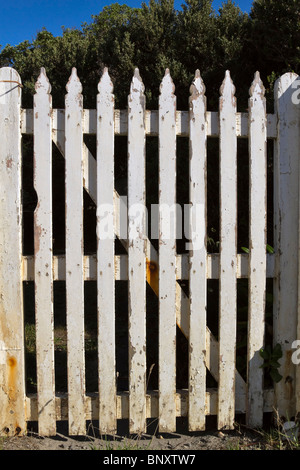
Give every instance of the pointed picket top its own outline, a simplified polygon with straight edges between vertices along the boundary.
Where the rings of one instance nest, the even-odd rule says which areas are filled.
[[[138,68],[135,68],[133,77],[132,79],[130,91],[131,93],[132,94],[137,92],[144,93],[145,88],[141,77]]]
[[[265,96],[264,98],[265,92],[265,88],[262,81],[260,77],[260,74],[257,70],[256,73],[254,75],[254,79],[249,90],[249,94],[253,101],[254,100],[260,98],[260,99],[265,100]]]
[[[195,76],[193,81],[190,87],[190,95],[191,93],[190,101],[194,100],[194,99],[199,97],[199,95],[205,95],[206,88],[202,79],[199,68],[197,69],[195,73]]]
[[[98,86],[98,91],[100,96],[106,97],[110,102],[113,98],[113,85],[112,81],[108,72],[108,68],[106,66],[103,71],[103,73],[99,81]]]
[[[47,76],[46,71],[44,67],[43,66],[40,70],[40,74],[35,84],[35,89],[36,93],[43,93],[50,94],[51,92],[51,85]]]
[[[224,102],[231,103],[234,107],[236,106],[236,102],[235,93],[236,90],[230,75],[230,71],[228,69],[225,74],[225,77],[220,88],[221,102],[222,103],[226,103]],[[222,110],[222,105],[221,108]]]
[[[199,68],[195,71],[195,76],[193,81],[190,87],[190,91],[189,104],[190,110],[193,114],[196,111],[195,106],[199,106],[200,105],[198,104],[202,102],[206,107],[206,98],[205,94],[206,88],[202,79]]]
[[[164,77],[160,85],[160,92],[161,96],[169,96],[174,97],[175,87],[175,85],[174,84],[168,68],[166,68]]]
[[[67,89],[68,94],[79,95],[81,95],[82,91],[82,85],[79,78],[77,74],[77,70],[74,66],[72,69],[72,72],[69,79],[69,80],[66,86],[66,91]]]
[[[131,84],[130,90],[129,101],[131,100],[138,99],[138,100],[142,97],[144,97],[144,94],[145,88],[141,77],[138,68],[135,68],[134,73]]]

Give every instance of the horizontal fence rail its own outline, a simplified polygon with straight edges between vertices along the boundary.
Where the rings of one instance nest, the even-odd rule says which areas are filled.
[[[56,435],[56,421],[67,420],[70,435],[85,435],[87,420],[98,420],[101,434],[116,434],[118,419],[128,419],[130,432],[138,435],[147,431],[147,419],[157,419],[159,432],[175,432],[177,417],[187,417],[190,432],[205,430],[207,415],[217,416],[217,429],[233,429],[236,414],[243,413],[249,426],[262,426],[264,413],[276,411],[290,418],[300,411],[299,373],[293,358],[293,345],[300,327],[298,292],[299,262],[298,258],[300,113],[292,94],[299,77],[288,73],[278,79],[274,93],[274,114],[266,113],[265,89],[257,71],[250,88],[248,113],[238,113],[234,84],[228,71],[220,87],[219,112],[208,112],[203,80],[197,69],[188,97],[189,111],[179,111],[176,107],[176,88],[167,68],[159,90],[159,110],[147,110],[145,90],[138,68],[134,73],[129,91],[127,110],[115,110],[113,88],[108,69],[104,69],[95,94],[96,109],[84,109],[82,86],[74,67],[66,88],[65,109],[52,109],[51,86],[43,67],[36,83],[32,109],[22,109],[21,102],[21,79],[14,69],[5,67],[0,70],[0,159],[1,163],[0,320],[0,432],[9,435],[25,433],[27,421],[37,421],[40,435]],[[37,200],[33,221],[34,254],[24,254],[22,247],[22,136],[33,136],[33,187]],[[237,242],[239,182],[238,163],[238,139],[248,139],[249,179],[249,248],[241,254]],[[208,192],[208,137],[218,139],[219,218],[220,226],[218,253],[208,253],[208,209],[213,195]],[[188,137],[188,221],[186,253],[179,253],[176,245],[181,217],[186,215],[174,209],[177,203],[176,185],[179,177],[177,163],[177,137]],[[65,287],[67,391],[59,391],[56,384],[57,364],[55,338],[54,285],[61,281]],[[36,395],[26,391],[26,360],[24,334],[26,315],[22,291],[29,282],[34,284]],[[96,282],[96,327],[97,358],[94,373],[97,378],[96,391],[86,390],[88,353],[86,349],[86,282]],[[158,137],[158,195],[156,235],[148,234],[146,193],[147,185],[147,137]],[[54,146],[63,158],[64,171],[63,229],[66,249],[61,255],[53,252],[53,215],[55,211],[55,176],[53,166]],[[128,317],[124,326],[128,340],[128,390],[118,389],[119,332],[117,327],[119,298],[116,287],[118,281],[126,281]],[[237,286],[239,280],[247,280],[248,297],[245,353],[246,371],[242,374],[237,366],[239,337],[237,326],[239,314]],[[271,334],[273,346],[279,345],[283,354],[277,368],[283,379],[266,388],[261,350],[265,345],[267,334]],[[116,136],[127,136],[127,194],[119,194],[115,186]],[[272,166],[274,237],[274,252],[267,251],[268,187],[268,141],[273,141],[274,151]],[[157,363],[148,368],[148,355],[155,325],[148,325],[147,287],[157,298]],[[84,252],[85,222],[85,193],[95,206],[95,228],[96,249],[90,255]],[[187,387],[176,387],[182,359],[177,351],[179,331],[187,345]],[[209,324],[209,284],[217,280],[217,326],[213,332]],[[267,283],[272,280],[272,334],[266,320]],[[158,372],[157,390],[150,389],[148,381],[154,365]],[[84,141],[85,135],[96,136],[95,155]],[[120,241],[124,254],[116,252],[116,241]]]
[[[116,136],[126,136],[128,133],[128,112],[125,110],[114,110],[114,132]],[[180,137],[189,137],[189,111],[176,111],[176,135]],[[83,109],[82,123],[83,133],[96,135],[96,111],[92,109]],[[214,112],[206,111],[205,116],[206,133],[207,137],[219,137],[219,123],[218,112]],[[145,134],[148,136],[158,136],[158,111],[152,110],[145,110]],[[53,137],[58,132],[65,132],[65,125],[64,121],[65,109],[53,109],[51,114],[52,118],[52,129]],[[248,121],[248,113],[244,113],[236,112],[236,136],[240,138],[247,138],[249,134]],[[33,109],[21,109],[21,130],[22,134],[33,135]],[[276,139],[277,135],[277,119],[275,114],[267,113],[267,137],[270,139]]]

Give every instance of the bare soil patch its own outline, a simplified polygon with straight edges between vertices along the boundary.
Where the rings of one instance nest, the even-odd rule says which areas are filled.
[[[116,436],[101,436],[97,433],[97,429],[94,425],[90,425],[88,429],[88,435],[77,437],[68,435],[66,423],[59,423],[58,430],[56,436],[50,437],[40,437],[34,425],[28,428],[28,435],[19,437],[3,438],[1,442],[1,450],[35,450],[39,451],[44,450],[49,451],[70,450],[129,451],[143,450],[150,451],[190,451],[213,450],[272,450],[277,447],[278,449],[285,450],[281,442],[270,441],[263,432],[253,431],[238,425],[234,431],[222,432],[213,430],[209,431],[194,433],[190,433],[181,428],[179,433],[167,434],[154,433],[137,436],[128,435],[125,430],[122,433],[122,427]]]

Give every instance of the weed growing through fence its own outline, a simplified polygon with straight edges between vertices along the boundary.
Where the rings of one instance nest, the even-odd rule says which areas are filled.
[[[36,343],[35,325],[28,323],[26,323],[25,326],[25,336],[26,342],[25,347],[26,345],[26,351],[29,353],[35,353]]]
[[[258,428],[254,429],[240,424],[235,424],[236,431],[239,435],[235,439],[229,440],[226,446],[226,450],[300,450],[300,438],[298,434],[299,423],[296,419],[296,424],[292,421],[284,421],[284,419],[280,419],[277,409],[273,409],[273,421],[270,427],[266,426],[263,428]],[[294,433],[287,432],[284,425],[291,424]],[[243,428],[247,431],[244,435]],[[290,426],[286,426],[287,429]]]
[[[295,434],[289,433],[285,430],[284,425],[284,421],[280,418],[277,410],[274,410],[274,426],[268,431],[260,430],[257,431],[263,438],[267,446],[273,450],[300,450],[300,442],[299,438],[295,432]],[[299,423],[297,421],[296,425],[297,429],[299,427]],[[290,420],[286,422],[291,423]]]
[[[268,345],[260,350],[260,355],[264,361],[261,368],[265,368],[274,382],[277,383],[282,379],[282,375],[277,371],[280,366],[279,359],[281,359],[283,354],[282,353],[282,349],[280,344],[276,344],[273,349]]]

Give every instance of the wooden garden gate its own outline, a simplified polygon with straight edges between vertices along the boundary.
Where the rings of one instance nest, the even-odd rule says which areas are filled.
[[[190,431],[204,430],[206,415],[217,415],[217,429],[232,429],[236,413],[245,413],[248,425],[261,427],[264,413],[275,409],[290,418],[300,411],[300,370],[297,361],[295,341],[300,338],[300,321],[298,300],[299,264],[299,190],[300,108],[297,92],[300,77],[289,72],[276,81],[273,114],[267,114],[263,85],[257,72],[250,88],[248,113],[237,113],[235,89],[228,70],[220,90],[219,112],[207,112],[204,82],[197,70],[190,90],[189,111],[177,111],[175,88],[168,69],[161,83],[158,111],[147,111],[143,82],[136,68],[129,93],[127,110],[115,110],[112,83],[106,68],[99,82],[95,110],[84,109],[81,84],[74,67],[66,88],[65,109],[52,109],[51,86],[43,68],[37,81],[32,110],[21,107],[21,78],[14,69],[6,67],[0,69],[0,431],[9,435],[24,434],[27,421],[38,421],[39,433],[44,436],[56,434],[56,421],[68,419],[70,435],[86,434],[86,420],[98,419],[101,434],[116,433],[118,419],[128,418],[130,433],[146,432],[147,418],[157,418],[160,432],[175,432],[177,416],[188,416]],[[189,138],[189,244],[187,253],[178,254],[176,250],[176,144],[179,137]],[[34,213],[34,255],[23,255],[22,242],[22,135],[33,135],[34,165],[34,188],[38,198]],[[208,253],[206,212],[211,196],[206,192],[207,137],[219,138],[220,224],[219,253]],[[97,309],[98,391],[87,393],[85,387],[84,282],[97,281]],[[55,354],[53,311],[53,283],[64,280],[66,288],[66,322],[67,326],[68,390],[63,395],[55,387]],[[128,281],[128,391],[118,391],[116,384],[115,283],[118,279]],[[240,253],[237,246],[237,138],[247,138],[249,143],[249,253]],[[147,233],[147,217],[145,193],[146,140],[147,136],[158,136],[159,168],[159,200],[158,245],[156,250]],[[52,171],[52,148],[53,142],[65,158],[65,254],[53,255],[52,213],[53,190]],[[260,349],[264,346],[266,279],[273,279],[273,343],[280,345],[282,352],[279,371],[283,377],[273,388],[265,389]],[[37,394],[27,393],[25,372],[23,286],[27,281],[35,281],[35,301]],[[159,307],[158,360],[158,390],[148,390],[146,366],[146,281],[158,297]],[[248,278],[247,371],[245,380],[236,367],[237,280],[241,278]],[[128,166],[127,219],[124,231],[123,200],[114,187],[114,138],[119,135],[127,135]],[[274,253],[267,252],[267,139],[274,141]],[[83,187],[97,207],[97,249],[95,254],[85,254],[83,248]],[[176,330],[178,326],[188,341],[188,388],[176,390]],[[218,341],[207,326],[207,283],[209,279],[219,279]],[[91,153],[83,138],[85,134],[96,135],[96,156]],[[126,254],[115,255],[115,235],[126,250]],[[206,376],[208,371],[218,384],[215,388],[206,387]],[[188,295],[179,283],[188,279]]]

